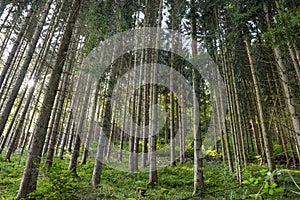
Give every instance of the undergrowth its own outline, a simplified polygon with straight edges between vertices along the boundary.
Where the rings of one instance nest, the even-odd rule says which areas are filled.
[[[148,173],[141,173],[137,172],[132,174],[116,170],[104,165],[101,183],[97,188],[91,188],[91,179],[93,168],[93,160],[89,159],[86,165],[78,164],[77,172],[79,176],[74,177],[72,172],[68,171],[68,159],[64,160],[60,160],[56,158],[51,169],[42,165],[40,170],[37,188],[35,192],[31,193],[29,197],[36,199],[123,199],[131,200],[138,199],[200,199],[200,196],[196,196],[192,197],[193,187],[193,161],[188,161],[183,164],[179,164],[175,167],[167,167],[158,170],[159,182],[155,187],[148,186]],[[272,173],[267,171],[265,166],[260,166],[256,164],[250,164],[243,167],[243,187],[239,186],[234,173],[229,173],[227,166],[215,161],[205,161],[204,173],[205,183],[205,191],[204,196],[201,196],[202,199],[249,199],[253,198],[262,199],[299,199],[300,197],[297,193],[299,190],[295,183],[300,183],[300,170],[283,169],[280,165],[276,171]],[[13,156],[11,162],[4,162],[0,156],[0,195],[1,199],[15,199],[21,179],[24,166],[25,166],[25,159],[18,164],[19,156]],[[275,174],[278,175],[279,185],[273,185],[269,184],[269,177]]]

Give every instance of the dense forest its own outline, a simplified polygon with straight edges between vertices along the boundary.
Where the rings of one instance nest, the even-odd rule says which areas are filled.
[[[117,0],[0,0],[0,199],[251,199],[300,199],[300,9],[298,0]]]

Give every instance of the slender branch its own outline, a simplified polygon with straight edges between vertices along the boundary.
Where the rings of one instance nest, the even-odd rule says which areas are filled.
[[[297,188],[300,190],[300,188],[297,183],[296,183],[294,179],[291,175],[289,171],[288,173],[289,175],[292,180]],[[298,194],[300,194],[299,192]]]

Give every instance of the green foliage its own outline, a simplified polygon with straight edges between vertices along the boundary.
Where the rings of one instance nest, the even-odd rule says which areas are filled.
[[[280,145],[276,143],[274,143],[273,146],[273,151],[274,155],[281,154],[282,154],[283,150],[283,149],[282,145]]]
[[[185,153],[186,158],[193,158],[194,156],[194,143],[193,142],[189,144],[188,143]]]
[[[217,155],[216,150],[212,149],[210,149],[208,150],[204,153],[211,157],[216,157]]]
[[[0,197],[2,197],[2,199],[11,199],[15,198],[16,192],[18,190],[19,184],[21,180],[21,174],[22,174],[25,163],[23,162],[22,161],[20,165],[17,165],[18,159],[18,157],[13,156],[11,159],[12,162],[4,162],[2,157],[0,157]]]
[[[88,2],[85,6],[83,23],[87,25],[86,27],[87,37],[85,43],[85,47],[83,53],[88,54],[94,48],[98,45],[100,41],[103,41],[115,33],[119,31],[124,31],[130,29],[132,26],[131,20],[135,10],[137,10],[139,6],[136,1],[130,0],[125,2],[120,2],[116,4],[112,1],[102,1]]]
[[[92,188],[90,182],[93,169],[94,160],[89,158],[85,165],[78,165],[77,172],[79,177],[73,177],[73,174],[67,170],[69,160],[62,160],[55,158],[52,168],[42,167],[40,170],[38,183],[36,191],[29,195],[36,199],[120,199],[186,199],[191,198],[193,189],[193,161],[189,161],[183,164],[179,164],[175,167],[166,167],[158,170],[159,181],[157,186],[152,187],[148,187],[148,173],[128,173],[117,170],[104,165],[100,186],[96,188]],[[213,161],[204,162],[204,174],[206,191],[205,194],[206,199],[241,199],[250,198],[257,194],[265,199],[281,199],[284,197],[292,199],[296,198],[293,194],[285,192],[287,188],[297,190],[287,173],[294,174],[295,181],[299,182],[299,172],[296,170],[278,170],[270,174],[267,169],[261,170],[261,166],[252,164],[248,165],[243,168],[244,187],[240,188],[236,179],[235,173],[229,173],[227,166]],[[12,156],[12,163],[0,161],[0,196],[4,199],[14,199],[17,193],[25,163],[25,158],[20,165],[17,164],[18,156]],[[270,185],[268,181],[270,177],[277,172],[280,185]]]
[[[35,198],[39,197],[40,198],[53,199],[51,198],[59,197],[62,199],[76,199],[76,195],[74,195],[79,188],[83,187],[88,187],[87,183],[82,182],[78,179],[74,177],[72,171],[68,171],[66,166],[65,163],[60,162],[56,162],[51,168],[45,167],[42,168],[40,174],[41,172],[42,176],[39,181],[38,184],[38,188],[35,192],[31,193],[29,197]]]
[[[271,173],[266,169],[262,169],[264,170],[260,170],[260,175],[259,175],[256,177],[251,177],[247,180],[244,180],[242,183],[245,185],[249,185],[254,186],[261,185],[261,186],[258,192],[250,194],[249,193],[249,197],[257,199],[257,198],[262,199],[263,197],[263,195],[271,195],[271,196],[277,193],[281,193],[285,191],[284,190],[283,188],[278,186],[276,183],[270,184],[269,183],[270,178],[275,175],[279,175],[281,174],[281,170],[275,171]]]
[[[163,149],[166,145],[165,140],[164,138],[161,138],[157,140],[156,147],[157,150]]]
[[[276,23],[274,23],[273,27],[263,34],[263,37],[266,44],[270,46],[276,46],[280,45],[287,44],[287,42],[292,41],[299,45],[300,43],[299,39],[300,37],[299,28],[300,30],[300,7],[298,7],[298,8],[287,11],[281,12],[275,19]],[[274,41],[273,38],[277,38]]]

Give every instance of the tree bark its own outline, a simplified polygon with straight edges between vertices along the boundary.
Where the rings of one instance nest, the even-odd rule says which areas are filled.
[[[193,195],[197,195],[198,193],[203,194],[204,190],[204,186],[203,165],[202,150],[201,152],[202,143],[202,139],[201,128],[197,122],[198,121],[194,119],[194,188]],[[191,15],[191,20],[192,50],[192,56],[197,56],[198,53],[197,48],[197,38],[196,11],[195,2],[196,1],[192,0],[190,1]],[[198,101],[200,97],[200,75],[193,68],[192,72],[193,96],[193,115],[195,119],[197,115],[198,115],[196,105],[198,105]]]
[[[82,134],[89,134],[87,133],[83,133],[84,129],[84,124],[86,120],[88,107],[89,103],[89,99],[91,90],[92,82],[91,74],[88,74],[87,81],[86,85],[84,89],[84,96],[83,101],[81,107],[81,111],[78,120],[78,124],[76,132],[75,143],[74,151],[73,151],[71,159],[69,165],[68,170],[72,170],[75,175],[76,177],[77,175],[76,170],[77,164],[77,160],[79,156],[80,145],[81,141]]]
[[[260,88],[258,82],[256,64],[254,59],[250,42],[249,36],[246,35],[245,38],[246,47],[250,66],[255,90],[257,107],[258,107],[259,120],[260,122],[264,145],[265,149],[266,157],[268,165],[269,172],[273,172],[276,168],[274,161],[272,149],[272,145],[270,142],[270,136],[267,132],[266,124],[264,115],[263,110],[261,97]],[[271,176],[270,178],[271,184],[275,183],[277,181],[277,177],[275,176]]]
[[[149,145],[149,185],[156,185],[158,182],[156,154],[156,138],[157,140],[156,133],[153,131],[157,130],[158,123],[157,121],[157,117],[158,111],[156,106],[155,106],[158,102],[158,91],[157,85],[152,85],[151,98],[151,102],[154,107],[151,109],[150,116],[150,120],[151,124],[150,128]],[[157,83],[157,68],[158,54],[160,35],[161,26],[163,1],[160,1],[159,4],[157,3],[153,5],[150,2],[150,6],[158,5],[157,16],[158,14],[157,25],[157,29],[155,45],[155,49],[152,53],[152,62],[153,70],[151,70],[151,78],[153,83]],[[153,15],[156,16],[156,13]],[[159,135],[159,130],[158,133]]]
[[[72,10],[68,16],[67,23],[58,53],[57,59],[53,68],[46,93],[43,102],[38,119],[36,127],[32,145],[30,149],[28,158],[27,159],[20,186],[17,196],[17,199],[25,198],[28,194],[36,189],[36,185],[38,176],[38,169],[41,159],[42,152],[43,148],[43,144],[47,130],[47,126],[50,118],[51,111],[57,91],[60,78],[66,57],[66,53],[68,50],[72,34],[73,27],[77,18],[81,2],[81,0],[74,0],[72,6]],[[49,10],[48,6],[50,7],[51,0],[49,0],[45,10]]]
[[[19,75],[16,82],[14,87],[11,93],[0,119],[0,135],[2,134],[6,123],[9,117],[12,108],[17,97],[17,95],[20,89],[26,74],[28,68],[32,58],[38,41],[43,27],[50,9],[53,0],[48,0],[44,8],[43,13],[35,29],[34,35],[32,40],[30,44],[30,47],[27,53]]]

